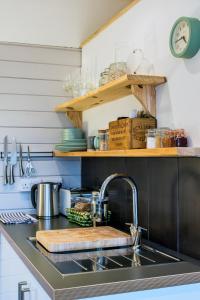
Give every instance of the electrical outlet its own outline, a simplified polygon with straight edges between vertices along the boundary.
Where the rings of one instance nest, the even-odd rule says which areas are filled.
[[[31,180],[27,178],[24,178],[20,180],[19,187],[19,191],[22,192],[30,192],[31,190],[32,184]]]
[[[18,182],[16,187],[17,191],[22,192],[30,192],[33,185],[42,182],[58,182],[62,183],[62,177],[60,176],[45,176],[43,177],[38,177],[24,178],[20,178]]]

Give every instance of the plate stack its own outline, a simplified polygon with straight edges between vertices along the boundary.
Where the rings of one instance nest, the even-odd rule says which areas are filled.
[[[55,145],[55,149],[64,152],[79,151],[83,151],[87,149],[87,143],[85,138],[84,133],[81,128],[66,128],[68,129],[63,129],[62,134],[62,143],[60,144]]]

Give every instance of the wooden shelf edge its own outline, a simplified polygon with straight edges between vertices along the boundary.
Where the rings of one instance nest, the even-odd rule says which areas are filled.
[[[137,75],[127,74],[122,76],[118,79],[110,82],[85,95],[75,98],[72,99],[56,106],[55,110],[56,112],[79,111],[83,111],[93,107],[85,107],[83,104],[82,107],[78,109],[74,108],[81,103],[86,103],[86,100],[90,99],[90,102],[92,98],[95,102],[96,101],[95,99],[103,97],[103,95],[108,94],[113,94],[114,91],[118,93],[119,91],[123,89],[124,93],[119,93],[118,97],[115,92],[114,97],[110,97],[110,100],[100,100],[100,102],[98,102],[98,105],[101,105],[107,102],[114,101],[114,100],[131,94],[132,93],[131,88],[127,89],[127,87],[130,87],[132,85],[148,85],[157,86],[161,84],[163,84],[167,81],[166,77],[162,76],[146,75]]]
[[[85,40],[82,41],[80,45],[80,48],[82,48],[88,44],[91,41],[98,35],[105,30],[113,23],[117,20],[127,12],[134,6],[139,2],[142,0],[132,0],[131,3],[130,3],[119,11],[99,28],[85,39]]]
[[[141,149],[121,150],[99,151],[94,151],[72,152],[68,152],[54,151],[54,156],[57,157],[191,157],[200,156],[200,148],[191,148],[187,147],[181,148],[167,148],[145,149]]]

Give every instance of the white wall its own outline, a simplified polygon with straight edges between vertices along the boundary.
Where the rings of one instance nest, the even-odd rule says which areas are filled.
[[[82,41],[95,31],[114,14],[131,1],[129,0],[16,0],[0,0],[0,41],[4,41],[25,43],[47,45],[52,45],[72,47],[79,47]]]
[[[76,49],[45,47],[0,43],[0,151],[3,151],[3,139],[5,135],[9,135],[9,142],[11,142],[12,136],[16,137],[17,143],[21,143],[24,152],[27,152],[27,146],[30,145],[31,152],[52,152],[55,144],[61,142],[61,129],[72,126],[63,113],[58,114],[54,112],[55,105],[70,97],[63,91],[63,81],[68,71],[80,69],[81,59],[81,51]],[[33,180],[40,181],[42,177],[44,181],[53,181],[60,175],[67,187],[75,187],[80,186],[80,162],[76,159],[69,160],[48,158],[41,158],[33,159],[33,164],[36,170],[36,175]],[[19,193],[19,165],[15,167],[16,184],[3,186],[3,161],[0,159],[0,210],[7,209],[28,209],[32,207],[30,200],[30,193]],[[24,167],[27,162],[24,161]]]
[[[117,42],[129,42],[133,48],[142,48],[146,56],[153,62],[157,75],[166,75],[168,83],[157,88],[157,117],[159,126],[169,126],[173,128],[185,128],[191,139],[189,145],[196,146],[200,146],[200,117],[199,119],[200,103],[199,99],[200,91],[200,51],[194,58],[186,60],[174,58],[171,54],[169,48],[169,36],[172,25],[178,17],[185,16],[200,18],[200,0],[168,0],[142,0],[128,12],[114,23],[106,30],[99,35],[83,48],[83,66],[87,68],[91,68],[91,63],[96,56],[98,72],[99,73],[114,60],[114,49]],[[89,134],[95,133],[97,129],[107,127],[108,121],[116,119],[117,116],[127,115],[134,106],[131,96],[127,99],[119,100],[115,102],[90,110],[84,113],[84,118],[85,126],[88,127]]]

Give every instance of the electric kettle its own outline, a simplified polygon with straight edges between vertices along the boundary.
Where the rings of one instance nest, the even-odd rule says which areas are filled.
[[[33,185],[31,189],[31,199],[33,207],[36,208],[37,212],[37,216],[40,218],[46,219],[58,216],[59,212],[59,190],[61,186],[61,183],[43,182],[45,183],[41,183]]]

